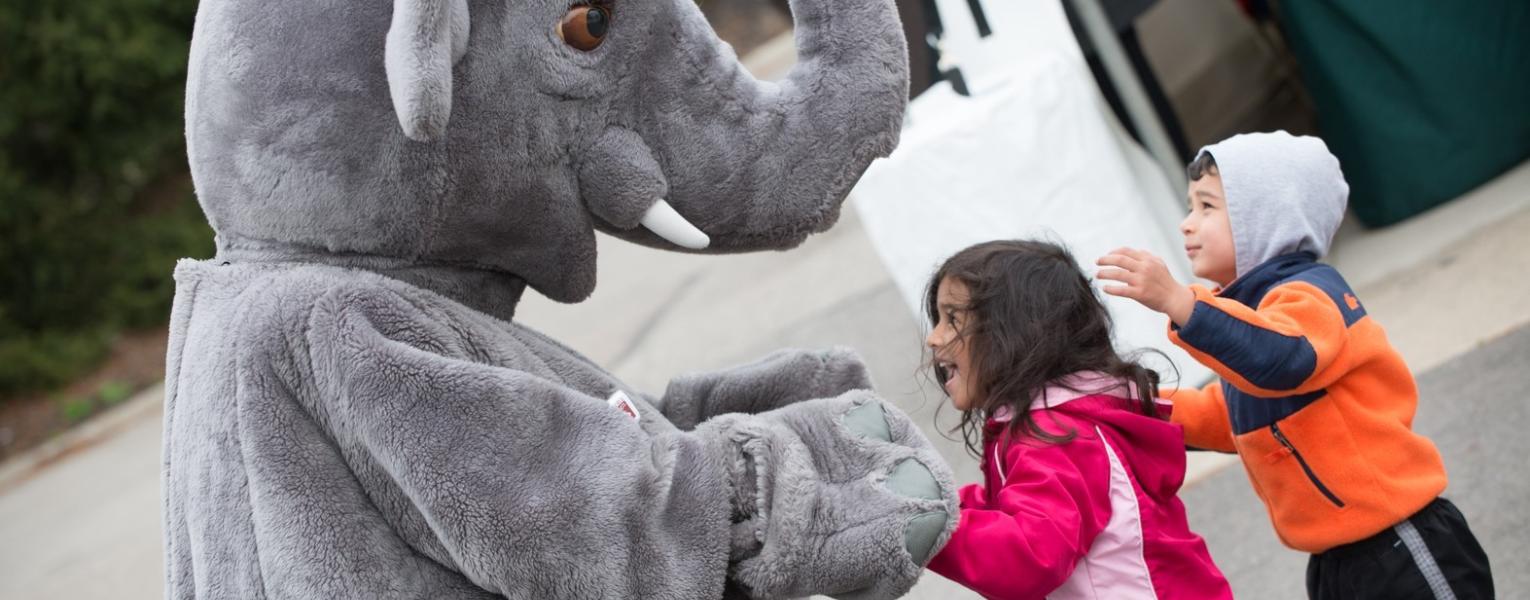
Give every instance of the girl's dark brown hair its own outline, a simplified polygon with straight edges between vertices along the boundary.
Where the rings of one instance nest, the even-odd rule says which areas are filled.
[[[975,404],[962,414],[959,428],[969,452],[980,457],[983,423],[1001,407],[1008,406],[1014,416],[1008,425],[1008,436],[1016,440],[1021,434],[1053,444],[1071,440],[1076,432],[1057,435],[1040,428],[1030,413],[1031,399],[1060,378],[1079,371],[1096,371],[1135,383],[1138,394],[1132,405],[1143,414],[1156,417],[1158,373],[1118,354],[1112,345],[1112,318],[1067,249],[1049,242],[1015,240],[980,243],[956,253],[937,270],[927,285],[925,307],[932,328],[939,322],[938,290],[948,278],[964,283],[970,294],[958,336],[966,345],[972,363],[969,383]],[[929,364],[942,388],[949,375],[932,356]],[[1104,390],[1073,390],[1084,394]]]

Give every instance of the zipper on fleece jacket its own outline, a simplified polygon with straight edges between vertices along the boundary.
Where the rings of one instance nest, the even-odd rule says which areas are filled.
[[[1278,423],[1271,423],[1270,429],[1275,439],[1292,454],[1299,464],[1309,480],[1328,500],[1341,509],[1346,504],[1332,492],[1318,477],[1299,452],[1278,427]]]

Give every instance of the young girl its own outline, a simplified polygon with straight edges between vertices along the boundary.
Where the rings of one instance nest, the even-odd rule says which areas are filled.
[[[932,350],[934,374],[962,416],[961,429],[970,451],[978,453],[974,439],[980,437],[984,484],[962,488],[960,525],[928,568],[989,598],[1231,599],[1230,587],[1211,559],[1202,539],[1189,530],[1183,506],[1176,495],[1185,473],[1183,432],[1167,420],[1171,406],[1156,400],[1157,374],[1117,355],[1112,345],[1110,317],[1070,254],[1054,244],[1031,241],[995,241],[969,247],[947,260],[930,281],[925,306],[934,326],[926,341]]]

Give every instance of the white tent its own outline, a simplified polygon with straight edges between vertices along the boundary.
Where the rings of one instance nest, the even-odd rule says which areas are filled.
[[[1117,122],[1096,87],[1057,0],[984,1],[993,34],[980,40],[964,0],[939,0],[945,31],[943,50],[948,60],[961,69],[972,95],[963,98],[942,82],[913,100],[899,147],[889,158],[873,163],[852,196],[870,238],[916,318],[924,322],[920,306],[927,279],[942,260],[970,244],[994,239],[1039,237],[1066,244],[1091,275],[1095,259],[1118,246],[1142,248],[1162,256],[1181,280],[1189,281],[1190,273],[1177,229],[1184,191],[1173,186],[1163,168],[1143,151]],[[1107,296],[1121,349],[1156,348],[1170,356],[1184,385],[1206,382],[1211,373],[1165,339],[1166,318],[1126,300]]]

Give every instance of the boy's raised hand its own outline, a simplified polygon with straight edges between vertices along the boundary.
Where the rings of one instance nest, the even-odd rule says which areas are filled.
[[[1176,325],[1183,326],[1188,320],[1194,308],[1195,296],[1189,288],[1175,280],[1162,259],[1146,251],[1129,248],[1118,248],[1097,260],[1097,265],[1105,268],[1096,273],[1099,279],[1117,281],[1126,285],[1103,286],[1103,291],[1108,294],[1132,299],[1152,310],[1166,314]]]

